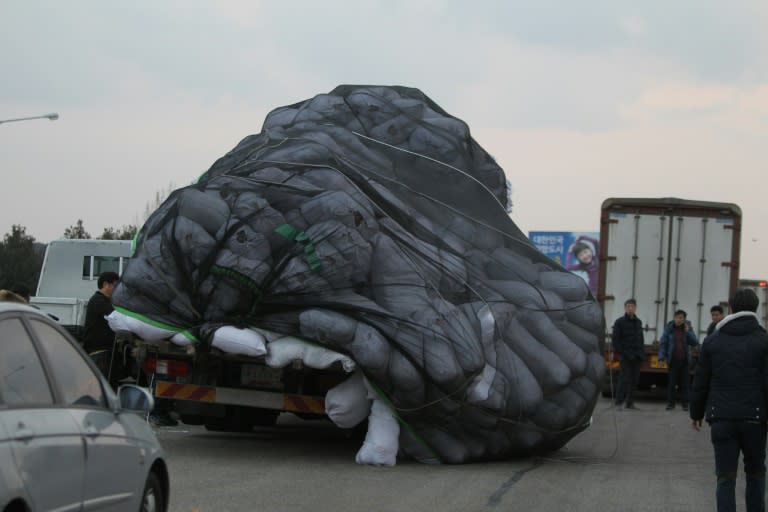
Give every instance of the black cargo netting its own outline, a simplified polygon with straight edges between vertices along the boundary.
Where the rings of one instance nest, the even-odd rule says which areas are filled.
[[[401,424],[401,450],[420,459],[431,452],[446,462],[463,462],[528,454],[560,447],[588,425],[604,370],[601,346],[604,319],[585,282],[538,252],[510,219],[505,173],[471,136],[467,124],[447,113],[417,89],[398,87],[341,86],[329,93],[270,112],[260,134],[246,137],[191,186],[176,190],[143,226],[135,252],[112,301],[124,310],[176,328],[194,330],[210,324],[249,325],[303,338],[351,357],[394,409]]]

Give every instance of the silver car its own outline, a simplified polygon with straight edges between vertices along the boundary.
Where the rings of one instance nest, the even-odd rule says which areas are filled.
[[[121,387],[116,395],[83,351],[65,330],[34,308],[21,304],[0,302],[0,511],[166,511],[168,506],[169,480],[163,451],[151,428],[144,418],[153,405],[153,399],[145,389],[130,385]]]

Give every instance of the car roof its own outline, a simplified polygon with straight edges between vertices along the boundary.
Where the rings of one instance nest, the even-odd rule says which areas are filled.
[[[0,301],[0,313],[9,312],[25,312],[37,314],[43,317],[47,316],[38,309],[34,307],[28,305],[15,302],[7,301]]]

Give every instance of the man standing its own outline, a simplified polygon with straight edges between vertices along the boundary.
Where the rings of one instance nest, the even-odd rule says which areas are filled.
[[[717,479],[716,498],[718,512],[731,512],[736,510],[735,499],[736,476],[740,451],[743,455],[746,480],[745,502],[747,512],[764,512],[766,432],[766,409],[768,405],[768,333],[759,325],[756,313],[759,300],[753,290],[745,288],[736,290],[729,302],[732,313],[719,322],[715,331],[702,345],[700,360],[695,373],[690,414],[693,428],[699,431],[704,417],[710,424]]]
[[[689,389],[689,351],[688,346],[694,347],[698,345],[698,340],[687,317],[687,313],[683,310],[677,310],[674,314],[674,319],[666,325],[660,340],[658,356],[659,363],[668,360],[667,410],[672,410],[675,405],[675,392],[678,385],[680,389],[682,409],[688,411]]]
[[[624,404],[626,409],[636,409],[633,399],[633,395],[639,379],[640,368],[645,356],[644,349],[644,338],[641,320],[636,317],[636,302],[633,298],[624,303],[625,314],[614,322],[612,333],[612,340],[614,351],[620,355],[620,377],[615,402],[618,407]]]
[[[722,306],[718,305],[713,305],[710,310],[711,318],[712,322],[710,324],[707,329],[706,336],[711,335],[715,330],[717,325],[724,317],[724,311]]]
[[[84,348],[105,376],[108,376],[115,336],[114,332],[110,328],[105,318],[113,311],[111,300],[113,291],[119,281],[119,277],[117,273],[110,271],[100,274],[97,283],[98,289],[90,299],[87,305],[85,323]]]

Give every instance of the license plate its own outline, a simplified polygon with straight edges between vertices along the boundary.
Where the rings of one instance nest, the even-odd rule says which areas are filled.
[[[282,370],[273,368],[267,366],[251,364],[244,364],[241,368],[241,382],[243,386],[274,389],[283,389],[282,376]]]

